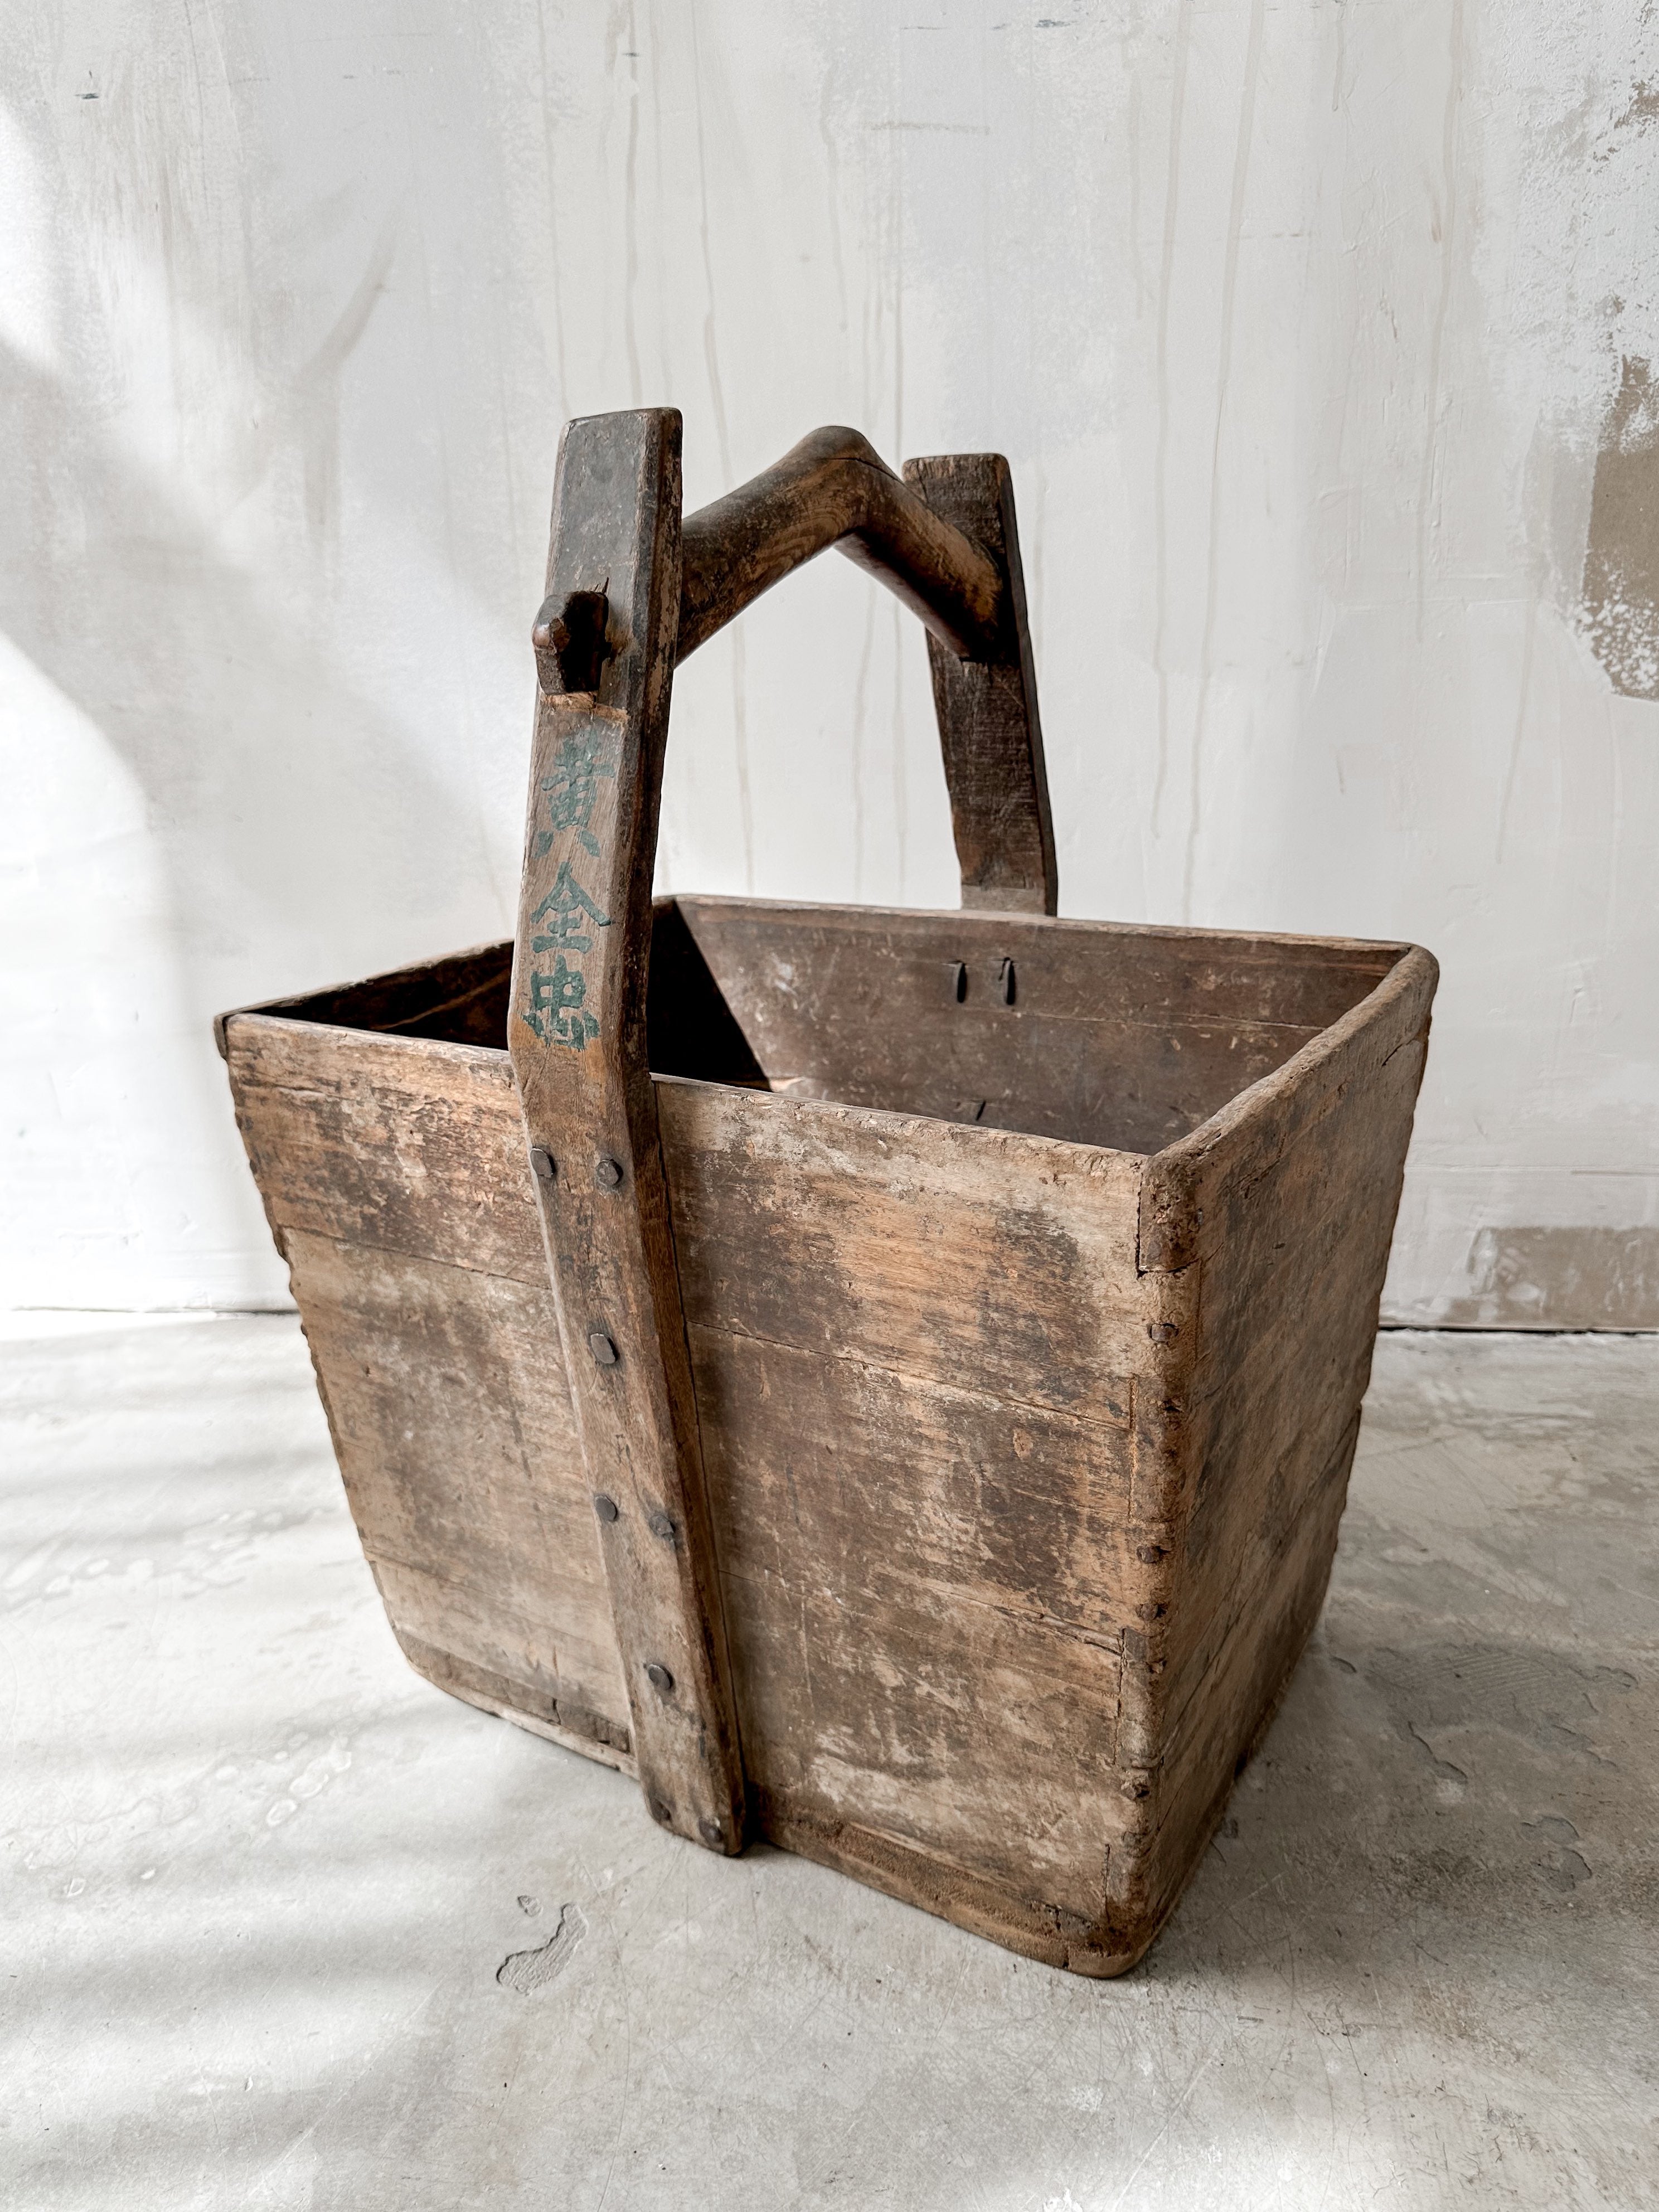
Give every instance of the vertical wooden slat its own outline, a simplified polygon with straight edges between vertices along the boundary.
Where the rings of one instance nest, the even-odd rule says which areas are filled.
[[[1006,577],[1000,647],[994,659],[964,661],[930,634],[927,644],[965,908],[990,908],[1051,915],[1058,911],[1057,870],[1011,476],[1006,459],[997,454],[957,454],[909,459],[904,464],[903,477],[930,508],[990,553]]]
[[[680,594],[680,416],[654,409],[571,422],[560,445],[548,580],[536,641],[541,676],[508,1036],[532,1151],[571,1394],[600,1533],[642,1788],[656,1820],[714,1850],[739,1850],[744,1833],[743,1784],[691,1375],[645,1035],[651,885]]]

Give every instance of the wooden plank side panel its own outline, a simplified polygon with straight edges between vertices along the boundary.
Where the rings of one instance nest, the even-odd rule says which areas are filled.
[[[1304,940],[1236,939],[1067,923],[1028,916],[788,908],[683,897],[676,920],[699,949],[713,986],[753,1060],[770,1076],[848,1103],[1022,1129],[1091,1145],[1146,1151],[1172,1142],[1302,1047],[1360,998],[1397,955],[1397,947],[1310,945]],[[718,1075],[728,1070],[684,1061],[664,1071]]]
[[[520,1688],[524,1710],[611,1746],[629,1748],[628,1709],[595,1531],[563,1378],[550,1290],[295,1231],[287,1237],[293,1281],[326,1403],[348,1498],[398,1632]]]
[[[1042,1010],[1057,1018],[1226,1023],[1240,1019],[1315,1029],[1328,1028],[1388,974],[1407,947],[1365,941],[1203,932],[1019,915],[814,905],[679,894],[675,902],[720,984],[777,1000],[781,1023],[806,1016],[803,987],[817,991],[819,974],[828,974],[837,988],[822,1007],[826,1020],[851,1019],[891,1003],[891,987],[931,958],[992,962],[1006,956],[1042,961]]]
[[[875,1856],[884,1887],[963,1918],[981,1884],[1004,1899],[1004,1927],[1091,1926],[1102,1910],[1104,1853],[1127,1815],[1112,1785],[1120,1644],[1141,1572],[1126,1542],[1132,1380],[1148,1348],[1143,1291],[1132,1259],[1139,1163],[1002,1133],[664,1081],[659,1101],[747,1769],[767,1832],[838,1864]]]
[[[498,1047],[503,1043],[512,945],[496,942],[353,982],[237,1010],[216,1022],[216,1036],[222,1054],[226,1048],[225,1030],[230,1020],[250,1015],[284,1018],[307,1024]]]
[[[1125,1224],[1137,1204],[1141,1163],[1133,1157],[831,1104],[662,1080],[658,1097],[688,1322],[832,1356],[846,1356],[936,1382],[1121,1425],[1128,1419],[1128,1381],[1145,1353],[1143,1297]]]
[[[1152,1772],[1148,1831],[1110,1872],[1114,1900],[1155,1920],[1168,1910],[1230,1789],[1235,1764],[1254,1741],[1317,1612],[1336,1539],[1424,1056],[1433,965],[1421,954],[1402,963],[1365,1005],[1218,1122],[1148,1165],[1141,1255],[1182,1262],[1165,1279],[1196,1285],[1195,1322],[1176,1363],[1180,1417],[1168,1462],[1170,1548],[1160,1597],[1165,1607],[1140,1663],[1126,1656],[1126,1698],[1145,1702]]]
[[[699,1329],[694,1351],[748,1772],[775,1807],[818,1823],[848,1820],[1090,1917],[1099,1910],[1103,1854],[1118,1802],[1105,1784],[1114,1759],[1120,1629],[1133,1581],[1121,1554],[1125,1457],[1121,1436],[838,1360]]]
[[[1192,1375],[1189,1419],[1202,1467],[1187,1532],[1186,1567],[1194,1592],[1235,1569],[1249,1530],[1272,1529],[1285,1507],[1283,1477],[1274,1477],[1300,1451],[1322,1463],[1358,1407],[1368,1383],[1380,1301],[1423,1057],[1419,1041],[1386,1063],[1365,1091],[1319,1123],[1255,1186],[1255,1233],[1200,1263],[1200,1358]]]
[[[1338,1442],[1335,1451],[1303,1490],[1298,1514],[1283,1530],[1284,1541],[1227,1616],[1212,1651],[1201,1695],[1191,1697],[1164,1741],[1164,1765],[1145,1823],[1127,1838],[1108,1866],[1108,1893],[1150,1935],[1168,1917],[1223,1811],[1246,1758],[1264,1735],[1318,1618],[1329,1580],[1359,1425],[1356,1416]]]
[[[237,1015],[227,1024],[227,1054],[244,1140],[274,1229],[337,1237],[544,1286],[547,1271],[521,1115],[505,1051],[342,1030],[268,1015]]]

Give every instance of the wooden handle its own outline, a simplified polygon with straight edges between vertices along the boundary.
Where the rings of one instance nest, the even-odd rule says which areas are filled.
[[[992,659],[1000,645],[1007,595],[1001,571],[984,549],[931,507],[891,471],[859,432],[828,426],[810,434],[771,468],[685,520],[678,659],[682,661],[755,599],[803,563],[833,544],[889,586],[944,645],[963,659]]]
[[[907,462],[902,482],[857,431],[830,426],[810,434],[769,470],[684,520],[677,662],[682,660],[773,585],[832,544],[885,583],[926,625],[965,907],[1056,913],[1057,872],[1010,471],[1000,455],[957,455]]]
[[[507,1036],[542,1215],[567,1376],[592,1496],[629,1698],[639,1774],[654,1818],[716,1851],[740,1849],[745,1824],[743,1767],[647,1036],[653,878],[673,667],[686,650],[816,550],[845,541],[926,620],[966,904],[1054,911],[1053,849],[1007,465],[994,455],[915,463],[902,484],[851,432],[817,433],[765,477],[682,526],[679,414],[654,409],[575,420],[561,439],[545,599],[533,633],[541,680]]]
[[[629,1691],[640,1778],[653,1818],[709,1849],[733,1853],[743,1844],[744,1785],[690,1367],[646,1042],[646,987],[652,927],[651,892],[680,589],[680,416],[666,409],[587,418],[568,423],[561,443],[539,658],[551,662],[554,684],[538,702],[508,1039],[538,1187],[564,1358]]]

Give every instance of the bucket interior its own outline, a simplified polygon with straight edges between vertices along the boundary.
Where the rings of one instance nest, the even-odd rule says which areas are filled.
[[[1145,1153],[1183,1136],[1330,1026],[1374,989],[1406,948],[1370,943],[1152,929],[978,913],[956,915],[683,897],[657,903],[648,1012],[651,1064],[656,1073],[971,1123]],[[505,1051],[513,947],[501,944],[261,1011],[357,1029]]]

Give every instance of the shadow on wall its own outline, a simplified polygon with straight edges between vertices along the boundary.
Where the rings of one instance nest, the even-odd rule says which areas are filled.
[[[0,629],[100,735],[136,779],[159,881],[155,914],[137,916],[101,825],[74,819],[74,792],[49,760],[34,799],[51,862],[47,911],[19,921],[26,1030],[40,1042],[17,1070],[16,1121],[29,1148],[5,1200],[10,1235],[41,1257],[9,1294],[31,1304],[266,1303],[283,1293],[242,1158],[209,1023],[223,1005],[335,979],[342,945],[362,946],[365,965],[426,948],[459,879],[477,882],[477,853],[434,875],[430,857],[456,848],[456,796],[422,763],[410,734],[355,693],[329,641],[272,613],[271,594],[100,422],[91,399],[10,347],[0,347],[0,443],[17,496],[0,517]],[[15,746],[22,763],[54,733],[31,726],[27,700]],[[99,960],[95,987],[79,963]]]
[[[89,411],[15,352],[0,346],[0,413],[12,483],[40,482],[39,455],[52,454],[50,514],[19,499],[0,514],[0,624],[61,691],[95,722],[143,784],[202,945],[181,948],[187,961],[205,946],[216,963],[243,955],[261,942],[356,934],[385,939],[387,901],[421,909],[434,904],[424,856],[453,846],[454,796],[428,772],[397,726],[350,689],[325,645],[285,635],[252,580],[90,421]],[[329,926],[307,927],[311,911],[327,915]]]

